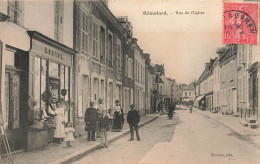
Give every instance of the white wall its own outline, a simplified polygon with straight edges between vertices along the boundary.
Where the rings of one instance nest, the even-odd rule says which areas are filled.
[[[37,31],[48,37],[52,39],[54,39],[54,8],[55,4],[54,1],[25,1],[24,4],[24,27],[32,31]],[[64,16],[63,20],[64,34],[63,44],[71,48],[73,48],[73,1],[68,1],[64,0]]]

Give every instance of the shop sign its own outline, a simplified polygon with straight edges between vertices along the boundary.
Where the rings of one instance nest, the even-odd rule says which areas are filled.
[[[35,54],[38,55],[56,62],[66,65],[70,66],[73,65],[73,54],[68,54],[68,53],[53,46],[49,45],[48,45],[37,40],[32,39],[32,48],[31,52],[37,53]]]

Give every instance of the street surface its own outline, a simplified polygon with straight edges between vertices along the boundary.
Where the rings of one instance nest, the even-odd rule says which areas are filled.
[[[129,135],[118,140],[110,145],[108,149],[101,149],[90,154],[76,162],[77,164],[90,163],[100,164],[99,163],[113,164],[154,163],[176,163],[180,164],[217,163],[255,164],[260,163],[260,152],[250,141],[247,137],[243,137],[239,136],[217,122],[194,111],[191,115],[187,110],[177,110],[174,117],[174,120],[169,120],[166,115],[162,115],[156,120],[145,126],[140,129],[141,142],[136,141],[128,141]]]

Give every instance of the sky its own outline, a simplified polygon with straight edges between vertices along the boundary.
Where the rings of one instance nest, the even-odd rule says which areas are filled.
[[[138,38],[138,44],[143,51],[151,55],[152,64],[164,64],[166,77],[173,78],[179,83],[189,83],[193,80],[198,79],[205,67],[205,63],[209,62],[210,58],[214,58],[217,56],[215,48],[223,46],[222,41],[222,10],[223,12],[222,0],[108,0],[108,6],[109,8],[115,16],[127,16],[133,27],[133,37]],[[168,15],[143,15],[143,11],[166,11]],[[196,15],[191,13],[191,11],[199,11],[205,13]],[[176,13],[176,11],[184,13],[181,15]],[[186,11],[190,13],[185,14]]]

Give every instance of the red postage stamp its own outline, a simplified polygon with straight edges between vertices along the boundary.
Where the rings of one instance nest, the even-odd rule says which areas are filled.
[[[224,3],[224,22],[223,39],[223,43],[226,44],[257,44],[258,24],[258,4],[254,3]]]

